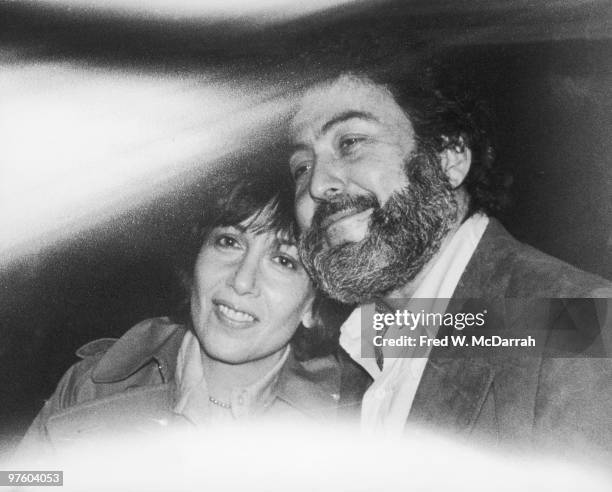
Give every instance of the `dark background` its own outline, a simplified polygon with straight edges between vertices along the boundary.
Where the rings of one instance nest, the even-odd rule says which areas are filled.
[[[267,81],[289,79],[304,83],[332,68],[382,65],[406,71],[413,61],[434,54],[453,61],[457,69],[475,74],[484,94],[488,96],[498,118],[499,163],[513,173],[512,206],[500,219],[517,238],[590,272],[612,279],[612,50],[609,2],[404,1],[363,2],[290,21],[255,28],[238,20],[223,23],[155,18],[147,19],[56,8],[43,9],[22,3],[0,3],[0,49],[11,49],[19,60],[79,60],[103,67],[142,66],[160,73],[229,68],[239,77],[266,73]],[[172,313],[182,296],[172,262],[181,252],[181,234],[209,197],[211,176],[203,171],[177,192],[113,218],[110,222],[39,252],[2,265],[0,276],[0,441],[8,442],[25,429],[64,372],[76,360],[75,349],[96,337],[118,336],[144,318]],[[270,151],[246,149],[244,153],[214,164],[216,169],[245,166],[243,172],[257,172],[258,157]]]

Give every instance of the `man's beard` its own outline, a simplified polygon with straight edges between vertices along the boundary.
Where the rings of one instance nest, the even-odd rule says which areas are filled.
[[[379,298],[413,280],[439,249],[442,241],[450,230],[457,217],[457,204],[447,177],[442,170],[437,155],[433,153],[418,152],[404,164],[409,183],[406,188],[393,194],[382,208],[374,195],[344,196],[332,201],[320,203],[316,210],[309,230],[303,231],[300,241],[300,252],[304,266],[319,288],[338,301],[351,304]],[[328,216],[348,208],[354,209],[356,213],[373,207],[367,236],[360,241],[328,246],[325,237],[326,232],[321,225]]]

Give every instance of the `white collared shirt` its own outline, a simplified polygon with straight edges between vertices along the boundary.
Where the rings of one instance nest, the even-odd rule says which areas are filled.
[[[281,370],[289,355],[290,346],[287,347],[280,359],[261,379],[246,387],[234,388],[231,393],[230,401],[225,403],[231,404],[231,408],[223,408],[210,403],[208,387],[205,377],[200,344],[196,336],[188,330],[184,337],[178,354],[176,367],[177,401],[173,412],[184,416],[193,424],[197,426],[226,421],[231,421],[252,416],[266,408],[275,397],[274,389]]]
[[[341,327],[340,344],[348,354],[370,374],[374,381],[364,395],[361,416],[362,429],[369,431],[382,431],[391,435],[397,435],[403,431],[408,416],[431,349],[426,349],[416,357],[394,358],[385,358],[382,372],[372,356],[363,357],[361,351],[361,307],[357,307]],[[415,292],[412,299],[427,299],[428,306],[419,301],[418,310],[425,308],[432,312],[445,312],[451,297],[489,222],[488,216],[481,214],[474,214],[463,223],[440,253],[432,267]],[[390,335],[396,327],[391,326],[386,335]],[[411,300],[405,308],[411,311]],[[430,337],[436,334],[429,332]]]

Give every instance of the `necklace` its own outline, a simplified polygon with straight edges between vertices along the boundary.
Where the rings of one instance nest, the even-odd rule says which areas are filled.
[[[227,409],[231,409],[232,407],[231,403],[221,402],[223,401],[218,400],[211,396],[209,396],[209,401],[213,404],[222,408]]]

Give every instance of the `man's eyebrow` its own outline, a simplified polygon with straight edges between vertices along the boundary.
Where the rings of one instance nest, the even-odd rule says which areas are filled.
[[[364,111],[350,110],[335,115],[322,126],[319,133],[324,134],[330,131],[332,127],[343,122],[354,118],[371,121],[379,122],[380,120],[372,113]],[[290,150],[290,156],[300,151],[308,151],[310,147],[306,144],[298,142],[291,145]]]
[[[345,121],[355,118],[372,121],[377,121],[378,123],[379,119],[369,112],[352,110],[340,113],[334,116],[324,124],[321,128],[320,133],[323,134],[327,133],[332,127]]]
[[[296,153],[300,151],[307,151],[309,147],[305,144],[301,143],[298,143],[296,144],[291,145],[290,150],[290,155],[292,156]]]

